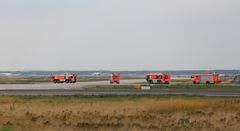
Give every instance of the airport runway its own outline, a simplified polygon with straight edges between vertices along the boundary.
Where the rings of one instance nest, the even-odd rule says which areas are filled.
[[[109,81],[99,81],[97,82],[82,82],[74,84],[54,84],[50,83],[42,84],[21,84],[7,85],[9,84],[4,85],[0,85],[0,95],[29,95],[33,96],[42,95],[108,95],[106,94],[113,95],[165,95],[169,94],[174,95],[195,95],[216,96],[240,96],[240,89],[233,89],[225,90],[217,89],[219,90],[207,89],[203,89],[199,90],[193,89],[186,90],[188,89],[162,89],[140,90],[132,90],[134,89],[126,90],[116,90],[118,89],[110,90],[100,90],[86,89],[83,87],[94,85],[109,85]],[[136,83],[142,82],[145,80],[122,80],[120,85],[130,85]]]
[[[67,83],[59,84],[50,83],[34,84],[0,84],[0,90],[33,90],[38,89],[36,90],[42,89],[46,89],[44,90],[51,89],[82,89],[83,87],[95,85],[110,85],[109,81],[95,81],[91,82],[80,82],[73,84],[65,84]],[[142,79],[137,79],[135,80],[121,80],[120,86],[121,85],[128,85],[136,83],[144,82],[144,80]]]

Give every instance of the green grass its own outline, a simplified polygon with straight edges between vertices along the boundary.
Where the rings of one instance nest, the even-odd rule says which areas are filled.
[[[51,103],[57,102],[70,101],[87,101],[85,102],[94,101],[113,101],[118,100],[116,101],[123,100],[133,100],[148,97],[152,97],[150,96],[146,96],[128,95],[73,95],[71,96],[11,96],[11,97],[25,100],[29,100],[36,101],[34,100],[41,101],[45,101]],[[1,100],[1,96],[0,98]]]
[[[98,90],[102,89],[100,90],[116,90],[114,89],[119,90],[123,90],[134,89],[135,86],[133,85],[97,85],[93,86],[89,86],[85,88],[87,89]]]
[[[240,89],[240,84],[236,84],[216,85],[204,85],[206,84],[201,85],[185,84],[172,84],[168,85],[162,84],[151,85],[145,84],[143,84],[139,86],[150,86],[152,90],[153,89],[189,89],[193,90],[206,89],[215,89],[220,90],[220,89],[224,90],[231,89]],[[86,87],[86,89],[97,90],[133,90],[137,88],[135,87],[140,87],[137,85],[101,85],[97,86],[92,86]]]
[[[0,77],[0,84],[29,84],[40,83],[44,83],[49,82],[49,78],[47,77],[14,77],[10,78],[6,77],[7,78],[2,77],[1,79]]]
[[[240,84],[240,81],[233,81],[230,83],[235,84]]]
[[[222,84],[218,85],[208,85],[204,84],[200,85],[184,84],[177,84],[175,85],[151,85],[151,88],[156,89],[240,89],[240,85],[233,85],[229,84],[223,85]]]
[[[6,126],[2,128],[0,128],[0,131],[12,131],[12,127],[10,126]]]
[[[72,101],[70,102],[77,101],[85,102],[104,101],[113,101],[130,100],[149,99],[161,100],[162,99],[174,99],[178,98],[185,99],[227,99],[240,98],[240,97],[232,97],[214,96],[209,96],[191,95],[75,95],[71,96],[0,96],[0,99],[5,98],[16,98],[20,100],[35,101],[41,101],[49,103],[55,103],[67,101],[66,102]]]

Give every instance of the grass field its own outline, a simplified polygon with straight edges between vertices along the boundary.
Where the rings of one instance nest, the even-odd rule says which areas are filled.
[[[192,83],[191,79],[183,79],[179,80],[172,80],[171,84],[152,84],[150,85],[145,82],[143,83],[138,83],[134,85],[100,85],[87,87],[88,89],[92,89],[97,90],[95,89],[107,90],[111,89],[112,90],[121,90],[138,89],[142,87],[140,86],[150,86],[152,90],[153,89],[191,89],[195,90],[204,89],[208,90],[215,89],[225,90],[232,89],[240,89],[240,84],[239,82],[235,82],[228,79],[223,81],[223,83],[221,84],[215,84],[217,85],[212,84],[206,85],[208,84],[202,84],[196,85],[192,84]]]
[[[49,80],[49,77],[21,77],[15,76],[13,77],[0,77],[0,84],[28,84],[41,83],[45,83],[49,82],[50,78]]]
[[[115,96],[108,95],[104,96],[14,96],[16,97],[4,96],[0,96],[0,130],[9,131],[13,130],[32,131],[40,131],[45,130],[50,131],[55,130],[59,131],[72,130],[100,130],[104,131],[113,130],[137,130],[135,131],[144,130],[194,130],[214,130],[218,131],[225,130],[238,131],[240,128],[240,97],[214,97],[192,96],[173,96],[169,95],[157,96]]]
[[[151,90],[164,89],[179,89],[196,90],[202,89],[206,90],[210,90],[214,89],[215,90],[223,90],[236,89],[240,89],[240,84],[233,84],[215,85],[204,85],[206,84],[201,85],[185,84],[179,84],[161,85],[150,85],[146,84],[140,85],[136,84],[138,85],[100,85],[84,87],[87,89],[98,90],[133,90],[140,89],[142,85],[143,86],[150,86],[151,88]]]

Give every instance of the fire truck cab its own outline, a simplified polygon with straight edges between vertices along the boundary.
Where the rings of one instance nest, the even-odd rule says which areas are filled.
[[[110,84],[115,84],[113,83],[120,84],[120,73],[116,74],[113,73],[111,76],[110,80]]]
[[[195,84],[217,84],[221,83],[221,81],[219,75],[220,74],[215,74],[215,73],[213,74],[193,74],[191,77],[194,85]]]
[[[169,74],[153,73],[149,74],[147,74],[146,77],[146,81],[150,84],[170,84],[171,80],[171,75]]]

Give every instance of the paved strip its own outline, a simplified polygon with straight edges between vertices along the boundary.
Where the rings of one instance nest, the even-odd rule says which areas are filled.
[[[9,89],[18,90],[25,90],[42,89],[75,89],[77,88],[82,89],[83,87],[95,85],[110,85],[110,82],[108,81],[94,81],[92,82],[80,82],[73,84],[65,84],[67,83],[59,84],[50,83],[32,84],[0,84],[0,90],[11,90]],[[121,80],[120,86],[121,85],[125,85],[137,83],[143,82],[146,80],[140,79],[134,79],[132,80]]]
[[[33,96],[44,95],[42,96],[49,95],[168,95],[166,94],[175,95],[195,95],[214,96],[240,96],[240,90],[180,90],[172,89],[165,90],[167,89],[149,90],[144,91],[140,90],[100,90],[72,89],[46,89],[42,90],[37,89],[39,90],[0,90],[0,95],[28,95]]]
[[[201,90],[193,89],[188,89],[190,90],[182,89],[158,89],[144,90],[146,91],[140,90],[116,90],[118,89],[110,90],[88,90],[83,88],[83,87],[95,85],[110,85],[108,81],[97,81],[93,82],[81,82],[74,84],[55,84],[51,83],[39,84],[10,84],[0,85],[0,95],[34,95],[32,96],[41,95],[104,95],[108,94],[113,95],[161,95],[165,94],[180,95],[184,94],[187,95],[195,95],[216,96],[240,96],[240,89],[233,89],[225,90],[215,89],[217,90],[209,89],[199,89]],[[137,80],[122,80],[120,85],[130,85],[136,83],[144,82],[144,80],[140,79]]]

